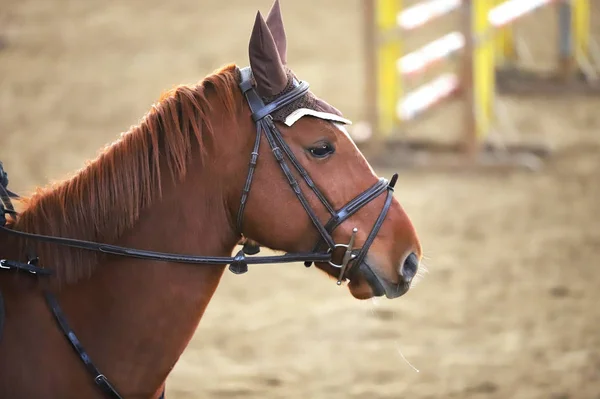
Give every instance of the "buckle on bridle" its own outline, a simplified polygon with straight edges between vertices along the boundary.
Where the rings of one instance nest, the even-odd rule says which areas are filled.
[[[353,253],[353,248],[355,240],[356,234],[359,230],[355,227],[352,231],[352,235],[351,236],[348,244],[335,244],[333,249],[338,248],[346,248],[341,264],[337,264],[332,261],[327,262],[332,266],[340,269],[340,270],[336,284],[339,286],[343,281],[350,262],[358,256]],[[331,247],[328,251],[329,252],[333,251]]]

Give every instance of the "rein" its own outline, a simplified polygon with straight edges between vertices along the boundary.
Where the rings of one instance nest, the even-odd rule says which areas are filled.
[[[290,253],[283,255],[246,257],[242,249],[233,257],[225,257],[190,255],[167,253],[136,249],[107,244],[103,244],[89,241],[43,235],[12,230],[4,226],[0,226],[1,231],[42,242],[52,243],[69,247],[99,252],[108,254],[134,258],[180,263],[209,265],[220,264],[228,264],[234,274],[240,268],[247,267],[248,264],[263,264],[286,263],[305,261],[326,262],[331,260],[331,254],[325,253]],[[0,260],[0,266],[27,269],[29,265],[18,262],[5,260]],[[30,271],[42,272],[40,274],[51,274],[51,270],[41,268],[29,267]]]
[[[246,99],[256,126],[256,139],[250,158],[248,174],[242,193],[237,219],[237,230],[243,236],[243,217],[259,155],[260,140],[263,133],[290,186],[320,235],[312,253],[287,253],[283,255],[245,257],[256,252],[256,248],[244,247],[233,257],[190,255],[150,251],[69,238],[57,237],[18,231],[6,227],[6,215],[16,218],[18,214],[14,209],[10,199],[19,197],[7,189],[8,179],[0,164],[0,231],[33,240],[125,257],[180,263],[206,265],[229,265],[229,270],[236,274],[247,273],[249,264],[266,264],[304,262],[307,267],[314,262],[326,262],[339,270],[338,285],[346,279],[354,264],[360,265],[381,228],[392,202],[394,186],[397,180],[396,173],[389,182],[382,178],[374,185],[357,196],[337,211],[316,186],[284,140],[274,123],[271,114],[305,95],[309,88],[308,83],[293,81],[294,87],[287,93],[265,105],[254,87],[251,69],[247,67],[240,70],[241,80],[239,86]],[[354,227],[348,244],[336,244],[332,236],[333,230],[358,211],[383,193],[387,193],[383,207],[361,249],[353,247],[358,229]],[[113,398],[121,398],[117,391],[94,365],[70,327],[54,295],[44,291],[44,296],[60,328],[79,356],[96,383],[103,392]],[[324,225],[311,207],[286,161],[286,157],[332,217]],[[37,265],[38,258],[30,255],[30,260],[26,263],[0,258],[0,269],[28,272],[37,276],[50,276],[53,271]],[[337,248],[346,248],[341,264],[332,262],[333,251]],[[2,331],[3,302],[0,294],[0,335]],[[323,252],[316,252],[323,244],[328,248]],[[160,397],[164,399],[164,391]]]

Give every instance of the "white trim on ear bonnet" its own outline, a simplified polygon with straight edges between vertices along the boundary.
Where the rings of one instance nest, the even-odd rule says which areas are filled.
[[[353,123],[351,121],[338,115],[330,113],[318,111],[312,109],[306,108],[299,108],[288,115],[284,120],[284,124],[290,127],[298,120],[302,117],[307,115],[319,118],[325,120],[339,123],[344,124],[350,125]]]

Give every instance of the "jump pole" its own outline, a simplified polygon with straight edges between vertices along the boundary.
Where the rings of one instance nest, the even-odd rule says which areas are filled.
[[[388,150],[399,145],[405,149],[439,152],[462,150],[470,164],[477,160],[478,165],[509,166],[523,163],[519,155],[525,153],[539,158],[548,154],[547,149],[534,146],[517,145],[506,148],[509,158],[484,160],[489,151],[498,153],[485,139],[494,124],[495,68],[499,36],[508,31],[504,29],[521,16],[554,0],[507,0],[498,5],[498,0],[428,0],[402,10],[400,0],[364,0],[367,31],[367,49],[374,55],[367,63],[367,82],[372,82],[376,90],[367,90],[369,114],[375,131],[370,142],[361,144],[371,149],[376,142],[378,150],[375,155],[381,155],[382,143]],[[464,133],[460,142],[443,144],[416,139],[402,140],[392,140],[392,136],[397,127],[454,93],[460,89],[464,102]],[[462,31],[452,32],[425,45],[413,52],[400,57],[401,50],[404,46],[400,34],[417,28],[458,8],[463,9]],[[403,79],[418,74],[459,51],[464,53],[458,76],[454,74],[445,74],[409,93],[403,93]]]

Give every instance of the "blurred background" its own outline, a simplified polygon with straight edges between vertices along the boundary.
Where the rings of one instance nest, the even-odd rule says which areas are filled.
[[[441,168],[401,168],[396,194],[414,223],[423,243],[428,273],[400,300],[357,301],[316,270],[297,265],[256,267],[243,277],[226,273],[195,336],[167,381],[167,398],[497,398],[600,399],[600,97],[558,93],[531,97],[497,95],[499,115],[495,136],[533,140],[553,149],[537,170],[519,168],[453,170]],[[0,0],[0,157],[10,175],[10,188],[27,194],[37,186],[67,177],[142,117],[165,90],[181,83],[194,83],[224,64],[248,65],[247,44],[256,11],[268,12],[272,0],[103,0]],[[288,62],[299,77],[309,82],[313,91],[360,125],[369,118],[365,93],[372,89],[365,64],[365,2],[358,0],[281,0],[288,38]],[[557,13],[554,6],[546,6],[521,19],[516,26],[520,45],[519,66],[550,70],[557,66]],[[460,98],[455,98],[401,126],[397,134],[449,141],[461,136],[465,117]],[[458,27],[460,17],[450,14],[405,35],[406,53]],[[593,0],[591,38],[600,39],[600,9]],[[376,172],[388,177],[400,156],[390,153]]]

